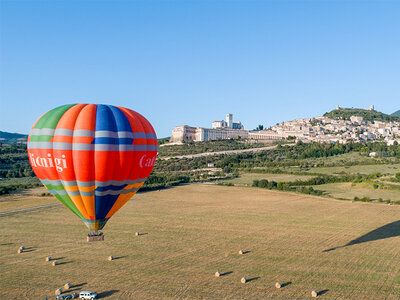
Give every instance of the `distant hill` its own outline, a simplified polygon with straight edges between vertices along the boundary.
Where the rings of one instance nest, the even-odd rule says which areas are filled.
[[[397,111],[392,114],[391,115],[391,116],[400,117],[400,110]]]
[[[12,133],[0,131],[0,142],[3,143],[26,143],[28,135],[16,133]]]
[[[335,119],[339,119],[350,120],[351,115],[352,116],[360,116],[364,118],[364,120],[369,121],[376,121],[389,122],[396,121],[400,122],[400,116],[384,114],[375,110],[354,109],[352,108],[341,108],[338,110],[333,110],[330,112],[324,114],[324,116],[329,117]]]

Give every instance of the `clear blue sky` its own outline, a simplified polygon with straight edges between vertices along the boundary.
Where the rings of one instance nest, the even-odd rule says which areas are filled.
[[[226,113],[231,113],[250,130],[259,124],[270,125],[290,119],[317,116],[331,110],[338,104],[345,107],[366,107],[374,103],[377,110],[390,114],[400,108],[400,1],[355,2],[343,1],[93,1],[1,1],[0,5],[1,45],[0,130],[27,133],[34,122],[42,113],[56,106],[69,103],[102,103],[125,106],[140,112],[151,121],[159,137],[169,136],[174,126],[184,124],[208,127],[212,121],[224,118]]]

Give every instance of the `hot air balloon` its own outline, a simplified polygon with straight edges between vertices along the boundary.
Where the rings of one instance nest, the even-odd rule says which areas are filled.
[[[153,169],[157,154],[157,138],[154,130],[150,123],[140,114],[127,108],[109,105],[97,104],[72,104],[58,107],[49,111],[40,117],[35,123],[28,138],[28,152],[30,163],[36,175],[50,192],[63,204],[84,222],[90,230],[89,236],[102,236],[101,230],[107,222],[140,188]]]

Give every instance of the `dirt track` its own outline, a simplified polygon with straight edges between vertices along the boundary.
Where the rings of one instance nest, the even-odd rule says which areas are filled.
[[[180,159],[185,158],[193,158],[198,157],[209,156],[225,154],[235,154],[249,152],[257,152],[262,151],[275,149],[277,147],[275,144],[274,146],[270,146],[257,148],[246,149],[236,150],[230,150],[214,152],[209,152],[194,154],[178,156],[166,157],[158,157],[161,159],[167,160],[169,159],[176,158]]]

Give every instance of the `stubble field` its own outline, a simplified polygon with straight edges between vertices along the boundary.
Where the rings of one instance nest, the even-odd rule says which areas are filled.
[[[55,290],[70,281],[73,291],[89,290],[98,292],[103,299],[175,299],[190,298],[263,299],[267,298],[288,299],[311,299],[311,290],[322,291],[321,298],[338,299],[397,299],[400,291],[400,238],[400,206],[343,201],[253,188],[193,184],[160,191],[139,194],[116,214],[105,228],[105,242],[86,243],[86,229],[82,222],[62,206],[47,208],[0,216],[0,270],[0,299],[44,299],[45,294],[52,299]],[[49,255],[59,260],[60,264],[54,267],[44,259]],[[17,250],[22,244],[28,249],[19,255]],[[278,290],[274,285],[277,281],[287,285]],[[243,275],[250,281],[244,285],[240,281]],[[223,274],[219,279],[213,275],[217,270]],[[116,257],[115,261],[106,261],[109,255]],[[38,197],[36,205],[44,205]],[[26,201],[33,201],[26,192]],[[135,231],[143,233],[138,237],[134,236]],[[242,255],[237,254],[240,249],[246,252]]]

